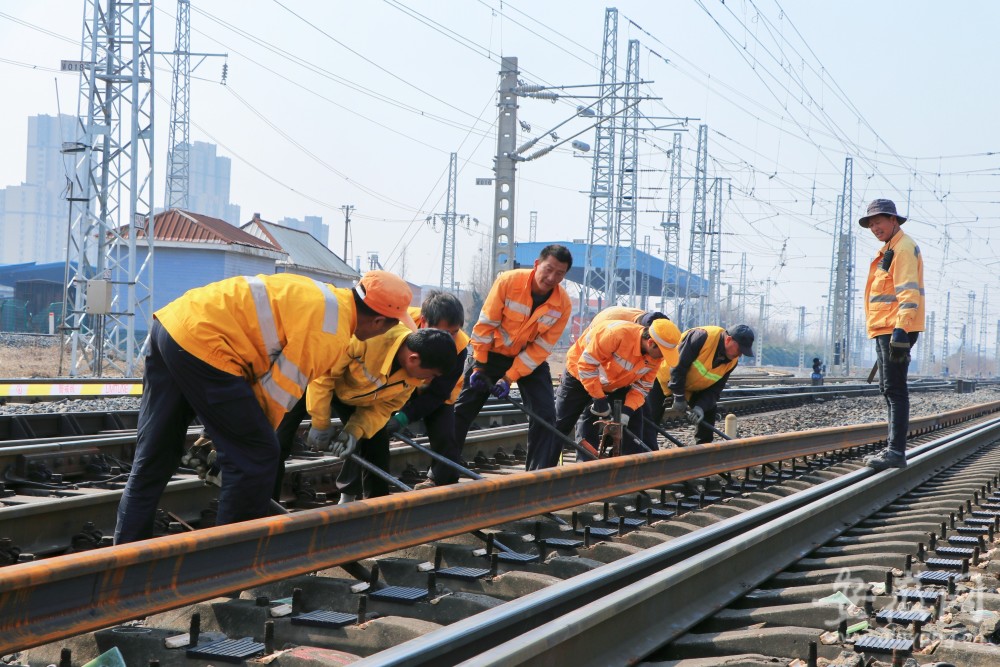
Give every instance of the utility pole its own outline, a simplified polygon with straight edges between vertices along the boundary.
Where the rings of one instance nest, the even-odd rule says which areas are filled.
[[[74,177],[69,188],[70,218],[64,291],[64,331],[68,332],[71,359],[70,376],[81,375],[88,350],[92,355],[88,370],[95,376],[103,375],[105,360],[126,376],[135,376],[143,346],[137,346],[137,335],[147,336],[152,321],[153,261],[154,238],[151,232],[153,201],[153,26],[155,13],[150,2],[85,0],[81,60],[67,68],[81,71],[78,104],[78,140],[63,146],[63,152],[77,158]],[[147,247],[140,257],[137,240],[141,234]]]
[[[616,8],[607,8],[605,13],[599,97],[595,110],[598,120],[595,130],[595,142],[590,193],[587,242],[585,256],[583,284],[580,297],[579,318],[582,327],[589,321],[588,307],[592,295],[596,295],[599,301],[599,308],[603,305],[602,298],[608,291],[611,276],[607,270],[613,260],[607,256],[612,253],[614,201],[613,197],[615,140],[618,14]],[[598,266],[599,248],[603,248],[605,255],[603,273]]]
[[[805,360],[805,314],[806,310],[804,306],[799,306],[799,313],[798,336],[800,345],[798,367],[801,371],[805,368],[804,364]]]
[[[642,277],[640,282],[641,286],[641,309],[647,310],[650,292],[650,282],[649,278],[651,251],[651,239],[649,235],[645,235],[643,242],[643,268]]]
[[[530,211],[529,216],[530,221],[529,224],[529,242],[533,243],[536,242],[537,234],[537,225],[538,211]]]
[[[681,132],[674,132],[671,156],[669,191],[666,213],[661,223],[664,232],[665,242],[664,264],[661,285],[661,293],[660,310],[666,313],[666,302],[668,297],[673,298],[676,308],[678,295],[679,269],[680,190],[681,186]]]
[[[850,222],[853,162],[852,157],[846,157],[845,162],[842,193],[838,197],[837,213],[834,223],[833,246],[833,257],[831,267],[829,300],[830,306],[830,331],[833,355],[833,367],[846,375],[850,372],[851,323],[852,243],[852,233],[853,227]]]
[[[699,125],[694,185],[694,192],[688,262],[688,278],[685,285],[684,312],[684,327],[695,326],[705,321],[705,303],[709,295],[704,294],[706,248],[708,233],[706,217],[707,195],[707,155],[708,151],[707,124]],[[692,297],[691,280],[698,280],[697,297]],[[693,298],[697,298],[697,306],[693,306]]]
[[[177,10],[175,48],[173,52],[160,54],[173,56],[173,74],[171,104],[171,116],[168,141],[167,176],[164,208],[168,210],[174,208],[189,209],[190,159],[190,85],[191,73],[208,57],[228,57],[227,53],[191,53],[190,48],[190,0],[178,0]],[[224,86],[229,66],[226,62],[223,66],[222,82]],[[191,61],[193,55],[201,58],[192,68]]]
[[[950,328],[950,289],[946,294],[946,307],[943,325],[942,340],[942,374],[945,378],[949,376],[949,340],[948,340]]]
[[[495,162],[495,193],[491,259],[492,267],[490,278],[491,282],[502,271],[514,268],[514,237],[513,216],[515,212],[515,164],[518,97],[516,90],[518,83],[518,61],[516,57],[502,57],[501,80],[499,88],[497,147]]]
[[[344,212],[345,219],[344,220],[345,232],[343,252],[343,257],[345,261],[348,261],[348,246],[350,235],[350,229],[351,215],[355,207],[352,205],[343,205],[339,208]]]
[[[708,273],[709,279],[709,298],[705,310],[705,321],[716,323],[721,323],[720,307],[721,303],[721,218],[723,205],[722,200],[722,178],[713,178],[713,215],[708,225],[709,243]]]
[[[977,377],[982,377],[982,355],[985,349],[987,334],[988,289],[988,284],[983,289],[984,293],[981,303],[980,328],[976,354],[976,363]]]

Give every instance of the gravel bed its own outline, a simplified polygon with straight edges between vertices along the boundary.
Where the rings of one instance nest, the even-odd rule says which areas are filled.
[[[112,412],[132,410],[138,410],[140,401],[139,397],[115,397],[102,399],[63,399],[49,402],[27,403],[9,403],[0,405],[0,415],[44,414],[78,412]]]

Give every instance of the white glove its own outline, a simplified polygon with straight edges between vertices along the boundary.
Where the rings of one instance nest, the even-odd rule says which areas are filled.
[[[628,426],[629,421],[630,419],[630,415],[626,413],[623,412],[622,416],[621,414],[620,422],[623,428]]]
[[[333,455],[339,458],[345,459],[353,453],[357,445],[357,438],[346,431],[342,431],[331,442],[329,448]]]
[[[333,436],[333,428],[322,429],[318,429],[313,425],[309,431],[307,438],[307,447],[316,451],[323,451],[327,449]]]

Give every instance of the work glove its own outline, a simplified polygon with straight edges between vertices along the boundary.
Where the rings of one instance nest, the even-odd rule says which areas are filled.
[[[690,423],[694,425],[698,425],[702,421],[704,417],[704,410],[700,406],[696,406],[688,413],[687,418]]]
[[[620,422],[623,428],[627,428],[628,425],[634,412],[626,407],[622,412]]]
[[[910,348],[910,342],[908,334],[901,328],[895,328],[892,333],[890,341],[890,348],[889,361],[897,363],[905,363],[909,361],[910,356],[909,352]]]
[[[312,426],[309,431],[306,444],[309,449],[316,451],[322,451],[326,450],[330,443],[333,435],[333,428],[321,429]]]
[[[355,450],[357,445],[357,438],[346,431],[342,430],[330,443],[329,450],[335,456],[339,458],[345,459],[351,455]]]
[[[486,392],[490,392],[493,385],[493,380],[481,369],[476,368],[470,373],[469,384],[470,388],[477,391]]]
[[[408,417],[403,413],[399,412],[392,416],[388,421],[386,425],[386,429],[389,434],[395,433],[406,427],[409,423]]]
[[[683,396],[674,396],[673,403],[671,407],[671,412],[679,415],[683,415],[687,412],[688,406],[686,401]]]
[[[608,401],[606,397],[594,399],[590,408],[590,412],[597,417],[608,417],[611,413],[611,409]]]
[[[501,378],[490,388],[490,393],[497,398],[501,399],[508,398],[510,391],[510,382],[505,378]]]

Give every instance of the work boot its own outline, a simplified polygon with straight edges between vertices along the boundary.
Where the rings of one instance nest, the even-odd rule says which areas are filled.
[[[413,487],[415,491],[416,490],[435,488],[437,484],[433,479],[429,478],[424,481],[417,484]]]
[[[904,468],[907,464],[905,453],[899,453],[887,448],[876,454],[868,456],[864,460],[865,465],[877,471],[884,470],[888,468]]]
[[[342,505],[350,503],[356,501],[356,494],[341,493],[339,498],[338,505]]]

